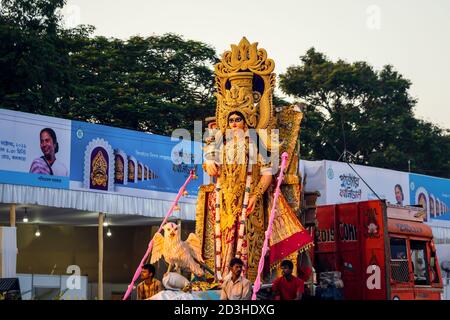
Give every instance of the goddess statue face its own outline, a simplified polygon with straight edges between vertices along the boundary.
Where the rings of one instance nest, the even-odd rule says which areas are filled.
[[[241,115],[234,113],[235,114],[231,114],[228,119],[228,124],[229,128],[233,131],[234,134],[236,134],[240,132],[244,132],[244,131],[246,128],[245,120]]]

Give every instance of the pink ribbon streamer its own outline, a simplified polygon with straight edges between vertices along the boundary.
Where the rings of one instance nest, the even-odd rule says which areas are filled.
[[[154,241],[153,236],[149,243],[148,248],[137,269],[129,286],[122,300],[127,300],[133,289],[134,284],[140,275],[142,268],[148,257],[152,249]],[[180,189],[171,207],[167,213],[157,232],[161,232],[164,226],[174,210],[175,206],[177,206],[178,202],[184,191],[189,182],[195,177],[194,170],[191,170],[190,174],[186,181]]]
[[[272,234],[273,221],[274,221],[276,205],[280,192],[280,187],[282,182],[284,178],[284,170],[287,163],[288,155],[285,151],[282,155],[282,161],[279,175],[277,179],[277,183],[269,219],[268,227],[265,233],[265,238],[262,250],[262,253],[259,261],[257,278],[256,279],[253,288],[252,300],[256,300],[256,293],[260,290],[261,284],[261,275],[264,267],[264,263],[265,257],[267,253],[268,248],[269,240]]]

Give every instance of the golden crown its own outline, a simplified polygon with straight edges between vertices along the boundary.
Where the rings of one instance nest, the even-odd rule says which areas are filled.
[[[257,129],[267,129],[273,121],[273,108],[272,103],[273,91],[275,84],[275,75],[273,72],[275,65],[273,59],[268,59],[266,50],[257,48],[258,43],[250,43],[244,36],[237,46],[233,44],[231,46],[231,51],[225,51],[220,62],[215,65],[215,79],[217,90],[216,97],[217,95],[216,119],[218,128],[223,132],[228,128],[228,118],[230,113],[238,111],[243,115],[248,126]]]

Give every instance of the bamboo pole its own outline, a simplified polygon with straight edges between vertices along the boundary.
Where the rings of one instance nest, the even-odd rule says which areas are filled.
[[[161,232],[165,224],[173,212],[178,203],[179,200],[183,194],[188,184],[191,180],[196,178],[194,170],[191,170],[189,176],[183,185],[180,189],[177,195],[159,228],[157,232]],[[141,272],[143,265],[149,256],[153,247],[154,238],[152,237],[151,241],[149,242],[147,250],[138,267],[136,270],[132,280],[128,287],[128,288],[122,300],[127,300],[131,293],[134,285]]]
[[[262,251],[258,266],[258,270],[257,277],[254,283],[253,288],[253,292],[251,300],[256,300],[256,295],[259,290],[261,286],[261,280],[262,274],[264,267],[265,258],[269,247],[269,240],[272,234],[272,229],[274,220],[277,201],[278,197],[279,197],[281,184],[284,178],[284,170],[287,165],[288,153],[284,152],[282,155],[282,162],[280,168],[279,176],[278,177],[271,210],[269,217],[269,221],[267,229],[265,233],[265,239],[263,244]]]
[[[10,209],[10,226],[12,227],[16,227],[16,204],[11,204]]]
[[[98,300],[103,300],[103,231],[104,213],[99,213],[98,224]]]

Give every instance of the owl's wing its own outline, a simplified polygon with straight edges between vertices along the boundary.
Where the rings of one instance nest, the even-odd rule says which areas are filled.
[[[192,233],[190,233],[187,240],[185,242],[189,247],[192,256],[198,261],[202,263],[204,263],[204,261],[202,257],[202,251],[201,244],[200,240],[196,234]]]
[[[156,233],[153,239],[153,245],[150,262],[152,264],[159,260],[161,257],[163,253],[164,243],[164,238],[160,232]]]

